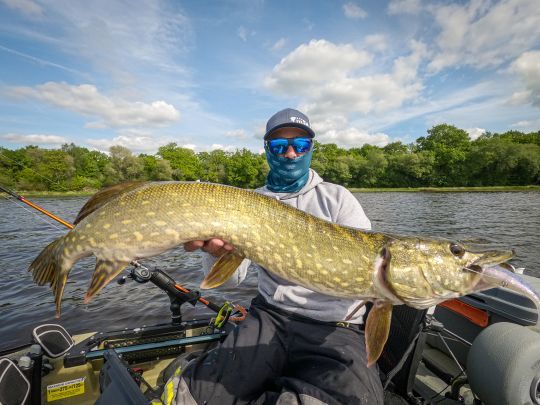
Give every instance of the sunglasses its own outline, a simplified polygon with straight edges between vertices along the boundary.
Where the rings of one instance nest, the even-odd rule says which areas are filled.
[[[312,138],[302,137],[297,138],[281,138],[271,139],[266,141],[266,145],[269,151],[273,154],[278,155],[286,153],[289,145],[293,147],[294,151],[298,154],[305,153],[309,151],[312,148],[313,142]]]

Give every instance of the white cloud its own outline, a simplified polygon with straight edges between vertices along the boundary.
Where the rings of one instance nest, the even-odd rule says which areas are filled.
[[[71,142],[67,138],[60,136],[56,135],[40,134],[20,134],[10,133],[8,134],[0,135],[0,138],[10,142],[22,144],[33,144],[60,145]]]
[[[316,115],[311,120],[316,135],[316,139],[322,143],[335,143],[342,147],[350,148],[351,147],[360,147],[365,144],[370,144],[379,146],[383,146],[389,143],[389,136],[381,132],[374,133],[358,128],[350,123],[345,115],[341,114],[335,114],[333,115],[324,117],[320,115]]]
[[[240,39],[244,42],[247,42],[248,31],[247,30],[244,26],[240,26],[237,31],[237,34]]]
[[[265,86],[277,92],[287,94],[310,94],[314,87],[318,87],[328,82],[345,79],[350,71],[358,69],[367,65],[371,62],[372,56],[363,50],[357,50],[350,44],[339,45],[323,40],[313,40],[306,44],[302,44],[284,58],[273,68],[272,72],[265,80]]]
[[[226,152],[235,152],[238,148],[237,146],[229,145],[216,144],[212,144],[209,148],[210,151],[217,150],[222,150]]]
[[[421,0],[392,0],[388,6],[388,12],[390,15],[405,14],[418,14],[422,9]]]
[[[286,38],[280,38],[279,40],[274,43],[271,47],[271,50],[274,51],[278,51],[282,49],[283,49],[287,42]]]
[[[91,8],[84,2],[65,0],[56,0],[47,4],[43,11],[46,16],[39,25],[33,24],[30,30],[15,26],[3,27],[13,35],[21,35],[26,39],[48,44],[65,53],[71,54],[83,65],[89,65],[115,81],[130,88],[148,86],[149,81],[139,80],[141,75],[149,75],[148,71],[161,78],[166,74],[175,74],[175,84],[190,74],[181,63],[181,56],[194,46],[193,31],[190,20],[182,13],[180,5],[173,2],[134,0],[127,2],[113,2],[106,0],[94,0]],[[37,3],[26,0],[9,0],[17,4]]]
[[[387,39],[385,35],[381,34],[372,34],[374,35],[369,35],[364,38],[364,43],[366,47],[374,50],[375,51],[380,52],[386,50],[388,47]]]
[[[390,138],[387,134],[381,133],[377,133],[371,134],[365,131],[360,130],[354,127],[350,127],[345,129],[337,130],[333,129],[326,132],[317,137],[320,142],[325,143],[335,143],[342,147],[350,148],[353,147],[360,147],[365,144],[375,145],[381,147],[387,145],[389,142]]]
[[[519,104],[528,103],[540,108],[540,51],[530,51],[523,54],[511,64],[509,71],[517,74],[525,85],[526,89],[522,91],[515,92],[511,97],[511,102]]]
[[[527,120],[522,120],[511,124],[510,127],[515,128],[516,128],[521,131],[526,132],[533,132],[537,131],[540,126],[540,118],[535,118],[537,119]]]
[[[140,153],[153,154],[157,153],[159,147],[175,141],[179,146],[186,147],[193,149],[194,145],[183,145],[178,141],[179,140],[169,136],[156,136],[153,134],[145,131],[129,129],[130,130],[122,130],[113,138],[86,139],[86,144],[94,148],[104,152],[108,152],[109,148],[116,145],[123,146],[129,149],[136,154]]]
[[[361,7],[356,4],[352,2],[348,2],[343,5],[343,9],[344,13],[347,18],[356,19],[362,19],[366,17],[367,17],[367,12],[361,8]]]
[[[271,90],[284,95],[302,97],[304,106],[312,114],[325,116],[340,113],[357,113],[384,112],[401,106],[404,102],[417,96],[422,88],[422,84],[416,75],[420,63],[426,55],[426,46],[419,42],[411,41],[411,54],[395,59],[392,73],[362,75],[359,69],[371,63],[372,55],[362,50],[358,50],[349,44],[339,46],[324,40],[320,40],[301,45],[288,55],[277,65],[266,79],[265,84]]]
[[[437,52],[429,65],[429,69],[434,73],[448,67],[469,65],[477,68],[494,67],[514,58],[537,44],[540,37],[540,9],[538,0],[503,0],[495,4],[487,0],[472,0],[466,4],[451,4],[440,6],[434,6],[430,8],[441,31],[435,40],[437,47]]]
[[[465,130],[469,135],[472,140],[476,140],[478,138],[482,135],[486,133],[486,129],[480,128],[467,128],[469,129],[465,129]]]
[[[72,111],[88,116],[98,117],[98,121],[88,123],[86,126],[90,128],[120,127],[135,126],[152,127],[169,125],[180,118],[180,114],[175,107],[161,100],[148,103],[138,101],[134,102],[118,98],[113,98],[100,94],[95,86],[87,84],[76,86],[65,83],[49,82],[33,87],[11,87],[11,95],[22,98],[33,98]]]
[[[37,17],[42,16],[43,10],[41,6],[32,0],[0,0],[9,7],[13,9],[17,10],[21,12],[25,15],[29,17]]]
[[[235,138],[242,140],[246,139],[249,137],[244,129],[237,129],[235,130],[227,131],[225,134],[226,137]]]

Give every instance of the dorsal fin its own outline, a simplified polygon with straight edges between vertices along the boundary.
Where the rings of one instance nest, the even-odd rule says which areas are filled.
[[[83,219],[101,207],[109,201],[114,199],[120,195],[150,183],[146,181],[128,181],[104,188],[92,195],[82,208],[75,219],[74,224],[78,224]]]

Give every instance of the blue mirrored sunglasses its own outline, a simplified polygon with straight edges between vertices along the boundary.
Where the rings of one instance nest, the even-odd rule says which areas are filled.
[[[290,144],[292,146],[295,152],[299,154],[309,152],[313,144],[313,138],[301,137],[299,138],[279,138],[267,140],[266,143],[268,150],[273,154],[278,155],[286,153],[286,152]]]

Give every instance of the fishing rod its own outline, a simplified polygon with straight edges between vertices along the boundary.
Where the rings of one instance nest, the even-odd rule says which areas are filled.
[[[0,191],[4,192],[43,214],[70,229],[74,229],[74,225],[66,221],[27,199],[23,196],[18,194],[15,192],[0,185]],[[218,305],[203,297],[201,297],[199,292],[195,292],[184,287],[173,280],[174,282],[174,288],[178,291],[192,297],[206,306],[219,314],[223,312],[224,307],[227,303],[221,306]],[[235,322],[243,320],[248,312],[241,305],[235,305],[235,309],[243,315],[237,317],[232,316],[227,319]],[[149,270],[144,266],[135,260],[129,263],[137,268]]]

